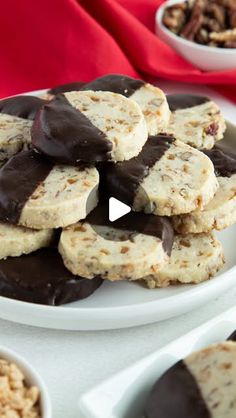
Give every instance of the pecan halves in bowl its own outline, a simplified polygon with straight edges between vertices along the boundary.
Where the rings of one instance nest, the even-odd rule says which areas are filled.
[[[176,33],[180,33],[179,32],[183,26],[186,20],[186,17],[185,12],[187,5],[186,3],[181,3],[179,4],[174,6],[166,9],[164,14],[163,21],[164,25],[169,28],[172,32]]]
[[[181,36],[189,40],[193,40],[195,36],[198,32],[203,22],[203,13],[206,6],[205,0],[196,0],[196,1],[192,9],[192,11],[189,19],[182,29],[181,33],[180,31],[180,36]]]
[[[185,0],[187,1],[166,8],[163,19],[163,24],[174,33],[190,41],[192,41],[202,45],[227,48],[235,48],[235,37],[234,32],[236,29],[236,0]]]

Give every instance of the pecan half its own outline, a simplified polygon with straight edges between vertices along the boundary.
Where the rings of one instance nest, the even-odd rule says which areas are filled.
[[[236,28],[234,29],[232,29],[217,33],[218,32],[214,32],[210,33],[210,39],[217,42],[235,41],[236,41]]]
[[[189,40],[193,40],[195,36],[199,30],[202,24],[203,20],[203,12],[205,8],[206,4],[205,5],[205,0],[196,0],[196,1],[192,9],[192,10],[189,21],[184,26],[180,34],[183,37]]]

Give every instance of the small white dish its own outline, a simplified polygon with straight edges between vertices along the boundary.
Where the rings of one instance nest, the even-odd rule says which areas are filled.
[[[172,47],[186,59],[199,68],[206,71],[218,71],[236,68],[236,49],[227,49],[211,47],[198,44],[180,37],[169,30],[162,22],[165,9],[176,4],[184,2],[186,0],[168,0],[156,11],[156,33],[161,39]]]
[[[26,383],[32,386],[37,386],[40,392],[40,410],[42,418],[52,418],[51,404],[48,392],[46,387],[43,381],[39,375],[36,371],[27,361],[17,354],[9,349],[5,347],[0,346],[0,358],[1,358],[16,364],[22,372],[26,379]]]
[[[235,331],[236,327],[236,308],[232,308],[180,338],[121,372],[108,379],[86,393],[80,398],[78,407],[79,407],[80,416],[84,418],[142,418],[144,405],[152,387],[158,378],[169,368],[178,361],[188,355],[192,352],[203,348],[213,343],[221,342],[227,339],[231,333]]]

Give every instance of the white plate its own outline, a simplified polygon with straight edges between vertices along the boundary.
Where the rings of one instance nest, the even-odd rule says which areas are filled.
[[[152,387],[158,378],[169,368],[178,361],[188,355],[192,352],[203,348],[213,343],[225,341],[236,328],[236,308],[232,308],[182,337],[178,339],[121,372],[115,375],[89,391],[82,396],[79,401],[79,407],[80,417],[87,418],[142,418],[143,407]]]
[[[188,312],[206,303],[236,285],[236,258],[235,247],[236,225],[218,234],[224,246],[226,258],[226,265],[216,278],[196,286],[175,286],[164,289],[146,289],[137,284],[125,282],[115,283],[105,283],[91,296],[87,299],[59,307],[53,307],[28,303],[0,297],[0,318],[12,321],[35,326],[58,329],[77,330],[99,330],[131,327],[159,321]],[[236,138],[236,128],[230,124],[230,135]],[[46,92],[40,90],[37,94]]]

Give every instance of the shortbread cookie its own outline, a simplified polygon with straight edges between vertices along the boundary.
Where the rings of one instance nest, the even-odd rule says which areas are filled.
[[[8,159],[22,150],[26,146],[31,143],[31,134],[30,134],[32,123],[31,121],[5,114],[0,114],[0,161],[4,161]]]
[[[205,155],[199,151],[171,137],[161,135],[150,137],[149,138],[139,155],[131,160],[114,164],[108,167],[106,177],[109,194],[126,203],[133,207],[134,211],[142,211],[159,215],[170,215],[190,212],[197,208],[202,209],[213,197],[218,187],[218,183],[214,172],[214,168],[210,159]]]
[[[39,97],[23,95],[18,95],[20,96],[16,96],[0,100],[0,113],[16,116],[20,118],[28,119],[33,120],[38,110],[45,104],[45,100]]]
[[[152,272],[158,271],[162,266],[168,262],[173,242],[173,231],[168,220],[160,217],[131,212],[114,222],[109,222],[108,218],[100,212],[101,208],[99,206],[89,215],[86,221],[75,224],[63,230],[60,238],[59,247],[59,251],[62,256],[65,265],[73,274],[77,274],[90,279],[98,275],[104,278],[112,281],[123,280],[137,280]]]
[[[170,262],[156,273],[151,275],[150,277],[145,278],[145,282],[149,288],[164,287],[174,284],[181,283],[187,284],[192,283],[200,283],[212,277],[223,267],[224,261],[224,255],[222,245],[213,234],[209,233],[207,234],[189,234],[185,236],[179,235],[175,236],[171,255]]]
[[[169,134],[173,134],[178,139],[198,149],[210,149],[214,146],[215,142],[223,138],[223,134],[226,128],[225,121],[217,104],[210,99],[206,97],[186,95],[184,94],[167,95],[168,104],[172,112],[170,118],[169,124],[166,130]]]
[[[207,151],[207,155],[213,162],[219,185],[219,187],[213,199],[205,206],[203,210],[196,210],[188,214],[173,217],[173,225],[177,232],[184,234],[189,233],[194,233],[207,232],[213,229],[221,230],[230,226],[236,222],[236,153],[234,150],[230,151],[225,147],[223,147],[223,141],[221,145],[217,145],[211,150]]]
[[[108,91],[121,94],[134,100],[140,107],[145,117],[149,135],[155,135],[165,129],[169,121],[170,115],[170,110],[165,95],[161,89],[143,81],[132,78],[124,75],[110,74],[96,79],[80,87],[81,90]]]
[[[57,228],[69,225],[85,217],[96,205],[98,200],[97,191],[99,180],[99,174],[95,167],[83,167],[55,166],[32,151],[26,151],[18,154],[8,161],[0,170],[0,220],[2,221],[37,229]]]
[[[168,124],[170,116],[170,110],[165,95],[162,90],[157,87],[143,81],[123,75],[115,74],[110,74],[98,78],[88,83],[80,82],[81,81],[69,83],[50,89],[47,94],[47,98],[53,98],[53,95],[73,91],[87,90],[100,91],[108,91],[120,94],[126,97],[128,97],[137,102],[144,114],[147,125],[149,135],[154,135],[162,131]]]
[[[109,92],[100,92],[85,91],[81,92],[71,92],[60,95],[44,106],[38,113],[32,128],[32,138],[33,146],[40,152],[44,154],[54,162],[72,165],[76,165],[81,161],[89,162],[93,163],[101,161],[120,161],[131,158],[139,153],[147,139],[147,129],[145,120],[140,108],[135,102],[120,95]]]
[[[54,235],[54,231],[52,229],[36,230],[4,223],[0,223],[0,238],[1,242],[0,249],[0,260],[9,257],[16,257],[33,252],[43,247],[48,247],[52,241]]]
[[[0,260],[0,295],[6,297],[34,303],[50,305],[59,305],[69,303],[90,296],[102,283],[102,279],[97,277],[92,280],[88,280],[70,273],[65,267],[57,250],[53,248],[39,250],[33,253],[19,257],[9,258],[5,260]]]
[[[207,204],[203,210],[196,210],[188,214],[175,216],[173,218],[173,226],[176,231],[182,234],[206,232],[213,230],[211,229],[221,230],[230,226],[236,222],[236,174],[229,178],[225,177],[218,177],[219,188],[216,193],[213,199]]]
[[[161,376],[154,386],[150,395],[147,400],[144,412],[144,418],[231,418],[235,418],[235,407],[236,397],[235,393],[236,379],[236,343],[227,341],[219,344],[215,344],[194,353],[184,359],[179,361]]]

